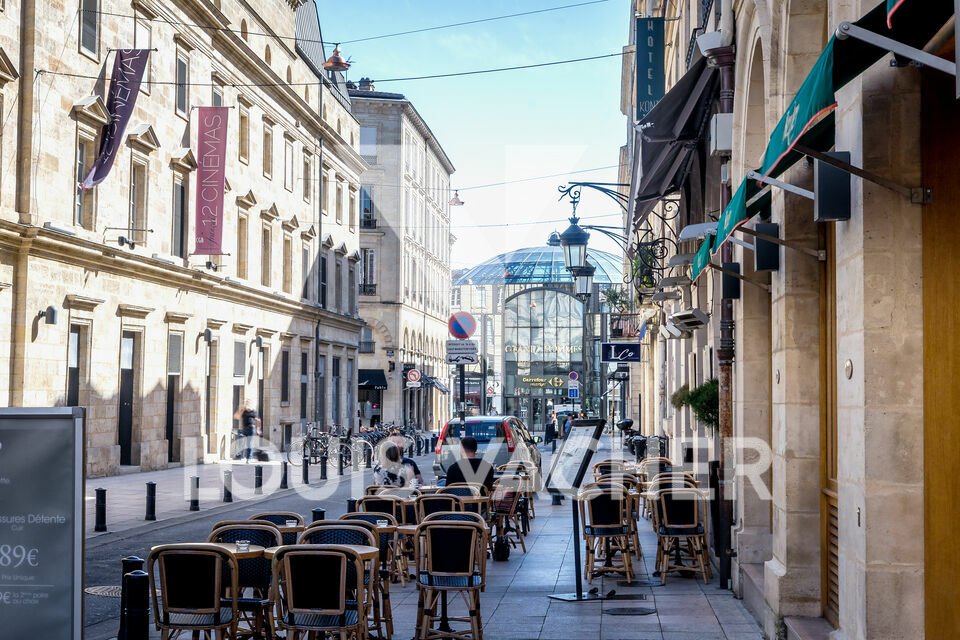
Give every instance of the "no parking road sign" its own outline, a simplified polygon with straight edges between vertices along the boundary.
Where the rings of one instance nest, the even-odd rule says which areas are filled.
[[[448,321],[448,326],[451,337],[461,340],[465,340],[471,337],[474,333],[477,327],[476,319],[469,313],[462,310],[451,315]]]

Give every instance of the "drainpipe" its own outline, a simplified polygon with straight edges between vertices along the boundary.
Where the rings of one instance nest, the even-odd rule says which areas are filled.
[[[20,71],[18,105],[18,153],[16,191],[16,207],[20,224],[33,224],[32,200],[33,142],[35,91],[37,78],[35,61],[36,5],[35,0],[23,0],[21,7]]]
[[[325,388],[321,388],[321,378],[319,374],[319,367],[321,352],[320,345],[322,314],[318,313],[318,317],[315,328],[314,381],[315,400],[314,405],[314,423],[319,426],[320,431],[325,431],[323,423],[324,416],[320,415],[321,393],[325,392]],[[325,258],[323,251],[322,215],[320,213],[326,194],[321,191],[323,183],[322,179],[317,181],[315,218],[317,222],[317,231],[318,249],[316,261],[317,267],[315,278],[316,286],[316,301],[319,306],[321,299],[320,292],[322,287],[321,278],[321,268],[319,264],[320,259]],[[318,144],[317,163],[318,171],[314,173],[319,176],[323,170],[324,149],[323,140],[321,137]],[[322,104],[323,95],[321,82],[319,97]],[[318,106],[318,112],[322,112],[322,108]],[[326,378],[326,372],[324,371],[324,382]]]
[[[726,298],[721,300],[720,319],[720,344],[717,352],[719,368],[719,480],[718,493],[719,505],[718,542],[719,578],[722,588],[729,588],[731,580],[731,564],[733,551],[731,547],[731,528],[733,524],[732,478],[733,446],[733,365],[735,354],[735,327],[732,299]],[[712,64],[718,68],[720,77],[720,96],[718,113],[730,114],[734,112],[735,78],[734,17],[732,9],[732,0],[722,0],[720,6],[721,46],[704,52]],[[727,241],[722,248],[721,257],[723,263],[733,262],[733,245]],[[721,196],[721,207],[725,209],[731,198],[731,187],[729,182],[722,185]]]

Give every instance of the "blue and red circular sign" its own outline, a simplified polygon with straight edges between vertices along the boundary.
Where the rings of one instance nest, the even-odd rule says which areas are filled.
[[[462,310],[451,315],[448,322],[449,334],[455,338],[464,340],[470,338],[474,333],[477,327],[477,323],[474,317],[469,313]]]
[[[579,376],[578,372],[574,371],[570,371],[568,375],[569,380],[574,382],[579,380]]]

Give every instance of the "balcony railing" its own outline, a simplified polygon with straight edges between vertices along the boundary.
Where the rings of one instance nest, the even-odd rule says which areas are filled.
[[[689,44],[686,59],[687,67],[689,70],[697,45],[697,37],[707,31],[708,20],[715,0],[700,0],[700,20],[698,25],[694,27]]]
[[[359,294],[367,296],[373,296],[377,294],[377,284],[361,284]]]
[[[376,344],[375,341],[360,341],[359,346],[359,353],[374,353]]]
[[[377,219],[374,217],[361,217],[360,224],[361,229],[377,229]]]

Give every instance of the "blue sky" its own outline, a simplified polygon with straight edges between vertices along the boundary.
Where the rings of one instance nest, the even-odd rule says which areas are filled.
[[[443,79],[377,83],[376,89],[404,93],[422,114],[457,168],[453,181],[466,205],[451,208],[453,233],[458,237],[451,260],[454,269],[475,264],[496,254],[516,248],[542,244],[552,229],[564,230],[566,223],[516,224],[567,218],[571,207],[557,201],[557,186],[565,180],[561,177],[481,189],[468,187],[517,179],[616,165],[626,133],[625,117],[619,111],[621,58],[612,58],[543,68]],[[608,0],[600,4],[397,37],[343,44],[343,54],[352,58],[351,81],[365,76],[377,79],[416,76],[528,64],[620,52],[626,42],[631,3],[627,0]],[[413,29],[572,4],[577,0],[540,0],[471,2],[462,0],[344,0],[319,3],[321,25],[326,42],[345,41]],[[583,217],[617,213],[617,205],[598,194],[585,194],[579,212]],[[616,182],[616,169],[571,175],[571,179]],[[590,245],[615,251],[615,246],[594,235]],[[619,224],[618,216],[593,220],[595,224]],[[476,227],[509,223],[514,226]]]

